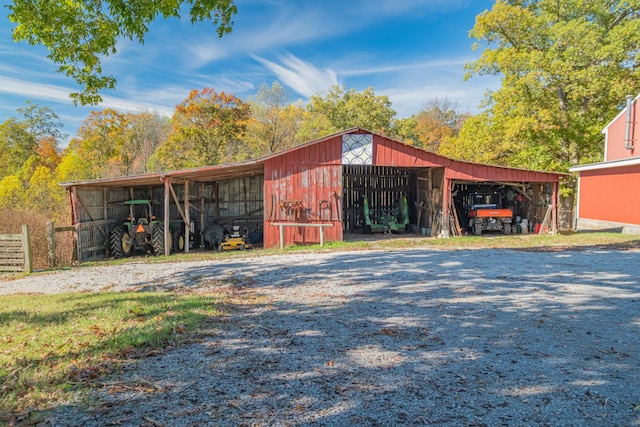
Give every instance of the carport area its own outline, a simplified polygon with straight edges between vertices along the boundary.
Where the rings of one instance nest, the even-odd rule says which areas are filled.
[[[139,220],[151,209],[153,219],[162,224],[165,256],[176,250],[187,252],[207,246],[204,233],[208,225],[217,224],[222,227],[239,226],[251,231],[257,239],[261,236],[263,212],[263,173],[261,164],[252,161],[237,164],[219,165],[179,171],[102,179],[61,184],[69,191],[71,203],[73,223],[76,227],[77,254],[79,262],[110,257],[110,235],[113,230],[132,219]],[[151,201],[136,206],[130,211],[130,201]],[[184,239],[184,245],[178,249],[178,238]]]

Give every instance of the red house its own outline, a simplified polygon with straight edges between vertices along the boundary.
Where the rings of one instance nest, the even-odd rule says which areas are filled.
[[[579,172],[575,226],[577,230],[617,230],[629,234],[640,234],[640,148],[638,140],[640,133],[640,118],[639,97],[628,96],[626,106],[603,130],[605,137],[603,162],[578,166],[570,168],[570,172]]]

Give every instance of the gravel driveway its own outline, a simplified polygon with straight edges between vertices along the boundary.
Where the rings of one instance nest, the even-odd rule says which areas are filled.
[[[533,252],[506,250],[408,250],[289,254],[202,262],[178,262],[156,265],[131,262],[125,266],[87,267],[0,283],[0,293],[205,287],[221,281],[240,290],[265,296],[264,305],[240,307],[204,341],[134,362],[91,394],[91,405],[70,403],[53,411],[52,425],[91,426],[258,426],[348,425],[537,426],[640,426],[640,252],[594,249],[579,251]]]

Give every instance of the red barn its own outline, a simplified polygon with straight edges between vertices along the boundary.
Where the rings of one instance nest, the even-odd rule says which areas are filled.
[[[108,256],[108,232],[127,217],[125,202],[130,199],[151,199],[164,202],[164,229],[183,228],[187,237],[196,235],[195,245],[204,246],[203,229],[214,222],[223,226],[237,225],[259,231],[265,247],[298,244],[311,244],[344,240],[346,234],[356,237],[364,231],[375,231],[366,221],[379,225],[379,218],[393,218],[399,225],[395,232],[411,231],[434,236],[461,235],[469,229],[469,219],[466,215],[467,196],[475,192],[492,192],[504,196],[504,202],[513,212],[513,221],[530,225],[524,231],[557,229],[557,202],[559,181],[563,174],[479,164],[451,159],[360,128],[354,128],[266,157],[239,163],[168,172],[62,184],[70,190],[74,222],[79,229],[78,249],[86,246],[92,249],[86,258]],[[388,231],[380,226],[377,231]]]
[[[638,100],[640,96],[634,98],[628,95],[626,107],[602,130],[605,136],[604,162],[571,167],[570,172],[579,172],[576,214],[576,230],[616,230],[630,234],[640,234],[640,163],[640,147],[638,147],[638,138],[640,131]]]

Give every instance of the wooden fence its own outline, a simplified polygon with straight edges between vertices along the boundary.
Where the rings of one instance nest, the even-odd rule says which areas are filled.
[[[30,240],[30,231],[28,225],[22,225],[22,234],[4,234],[0,235],[0,271],[5,272],[22,272],[31,273],[33,270],[32,254]]]
[[[77,225],[71,226],[56,227],[52,221],[47,224],[48,256],[50,267],[55,267],[61,264],[72,263],[109,258],[109,234],[116,222],[115,220],[100,220],[76,224]],[[60,259],[60,251],[58,251],[58,242],[62,233],[72,233],[73,246],[71,250],[70,259]]]

